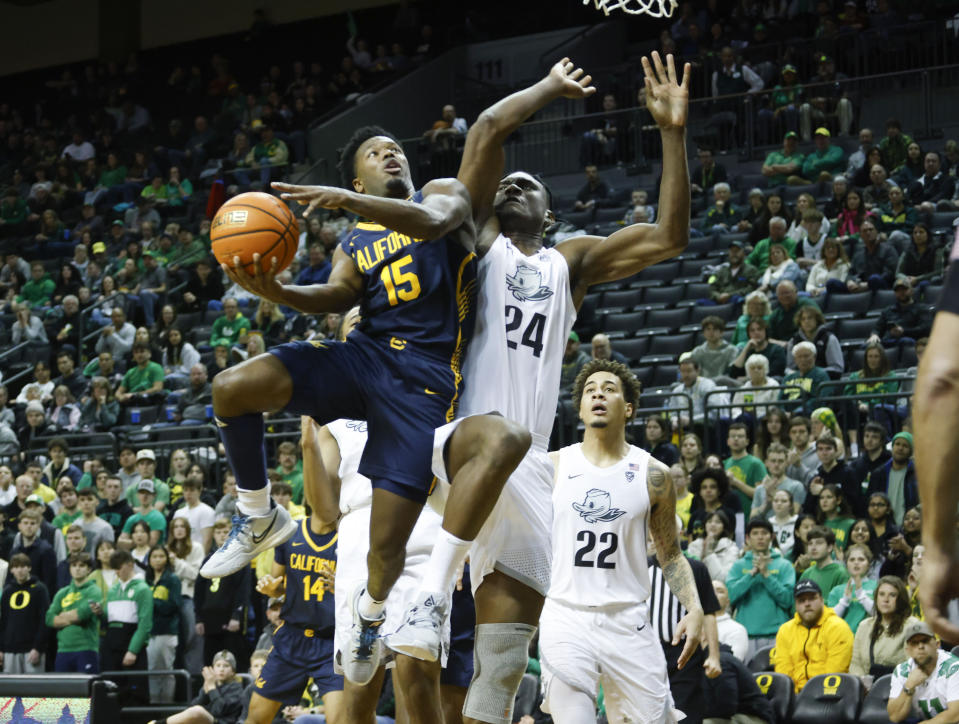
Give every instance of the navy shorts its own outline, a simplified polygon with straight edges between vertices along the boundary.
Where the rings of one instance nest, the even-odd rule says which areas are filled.
[[[99,673],[100,669],[99,664],[99,655],[97,651],[80,651],[76,652],[58,652],[55,659],[55,671],[58,673],[67,673],[72,672],[86,674],[94,674]]]
[[[288,705],[299,704],[311,677],[318,688],[320,696],[333,691],[342,691],[344,684],[343,677],[333,672],[333,646],[332,631],[328,637],[308,636],[309,631],[284,624],[274,633],[273,646],[259,677],[254,684],[254,690],[262,697]]]
[[[472,594],[468,562],[463,571],[463,591],[453,590],[450,620],[450,648],[446,667],[441,672],[440,684],[465,688],[469,687],[474,671],[473,653],[475,628],[475,606]]]
[[[291,413],[311,416],[322,425],[340,418],[367,420],[368,440],[358,469],[361,474],[371,479],[374,488],[380,487],[417,502],[425,502],[433,486],[431,467],[434,430],[454,418],[458,378],[450,364],[424,355],[397,343],[396,348],[354,331],[345,342],[327,341],[286,343],[270,350],[286,367],[293,381],[293,391],[286,410]]]

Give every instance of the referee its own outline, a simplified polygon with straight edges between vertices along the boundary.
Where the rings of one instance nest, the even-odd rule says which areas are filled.
[[[707,567],[698,560],[688,558],[704,613],[703,628],[709,655],[700,647],[695,651],[682,669],[678,668],[678,661],[684,647],[683,641],[673,647],[671,643],[677,625],[687,612],[678,599],[667,586],[665,578],[656,558],[654,544],[650,539],[647,543],[650,584],[650,596],[648,601],[649,621],[658,634],[665,653],[667,669],[674,706],[686,715],[682,724],[701,724],[705,715],[704,706],[703,675],[714,678],[721,674],[720,655],[716,615],[720,610]],[[682,529],[681,521],[677,518],[677,525]]]
[[[915,461],[923,510],[923,542],[925,550],[920,576],[920,598],[926,622],[947,641],[959,644],[959,620],[955,599],[959,598],[959,553],[956,524],[959,489],[955,473],[959,468],[959,228],[955,239],[937,313],[927,348],[919,368],[913,400],[913,426],[915,441]]]

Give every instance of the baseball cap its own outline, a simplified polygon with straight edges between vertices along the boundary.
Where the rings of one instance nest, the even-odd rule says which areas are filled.
[[[31,400],[27,405],[25,409],[26,412],[39,412],[43,413],[45,412],[44,408],[42,404],[39,400]]]
[[[581,342],[579,336],[575,331],[571,331],[569,335],[569,341],[577,342]]]
[[[143,479],[138,483],[137,488],[137,492],[143,491],[151,493],[155,493],[155,487],[153,481],[148,479]]]
[[[729,242],[729,246],[731,247],[735,246],[741,248],[745,248],[745,244],[742,240],[738,239],[734,239]]]
[[[34,493],[26,497],[25,504],[28,505],[31,503],[35,503],[43,507],[45,506],[45,502],[41,495]]]
[[[228,650],[221,650],[213,656],[213,664],[220,660],[226,661],[235,672],[236,670],[236,660],[234,654]]]
[[[119,220],[114,220],[112,223],[113,226],[121,226],[121,228],[124,224],[123,221],[118,219]]]
[[[101,253],[105,253],[107,249],[106,248],[106,244],[101,241],[99,242],[95,242],[92,246],[92,253],[94,254]]]
[[[816,593],[820,595],[822,594],[820,586],[814,581],[810,579],[803,579],[796,583],[794,590],[794,597],[798,597],[801,595],[808,593]]]
[[[822,135],[828,137],[832,136],[830,132],[826,127],[820,127],[815,130],[814,135]]]
[[[783,73],[784,74],[788,72],[795,73],[793,74],[797,73],[797,69],[791,64],[787,64],[783,66],[782,74]]]
[[[893,287],[895,289],[901,286],[905,286],[911,288],[911,283],[906,275],[898,275],[895,280]]]
[[[784,136],[784,140],[786,139],[793,138],[797,138],[798,140],[798,135],[796,132],[792,131],[788,131]]]
[[[136,460],[138,461],[142,459],[148,459],[155,462],[156,460],[155,454],[152,449],[141,449],[137,454]]]
[[[906,626],[904,629],[904,640],[909,641],[913,636],[922,635],[930,637],[935,636],[929,624],[924,621],[914,621]]]

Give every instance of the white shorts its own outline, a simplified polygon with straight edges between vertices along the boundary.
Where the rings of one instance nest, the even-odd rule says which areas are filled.
[[[338,558],[335,579],[335,615],[334,650],[338,653],[349,639],[352,623],[350,600],[356,588],[366,583],[371,507],[365,506],[351,511],[340,520],[338,531]],[[421,580],[442,520],[436,512],[425,507],[407,542],[405,565],[403,571],[391,590],[386,603],[386,621],[380,634],[386,636],[396,631],[403,621],[406,612],[419,590]],[[443,634],[444,642],[441,664],[445,667],[450,635],[448,618]],[[334,668],[337,673],[342,672],[334,655]]]
[[[595,699],[602,683],[609,722],[656,724],[675,721],[665,658],[659,639],[648,620],[645,604],[611,608],[574,608],[547,598],[540,620],[539,641],[544,698],[542,710],[550,712],[550,683],[557,678],[573,688],[583,691]]]
[[[497,570],[519,581],[545,596],[550,583],[553,466],[546,450],[548,441],[534,433],[531,448],[506,483],[498,501],[474,542],[470,552],[470,571],[473,595],[486,576]],[[437,498],[429,504],[437,510],[442,510],[448,495],[449,484],[444,455],[446,443],[463,418],[436,429],[435,433],[432,470],[439,481],[430,499]]]

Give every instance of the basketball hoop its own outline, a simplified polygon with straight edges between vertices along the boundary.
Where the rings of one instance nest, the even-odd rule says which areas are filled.
[[[597,10],[602,10],[607,17],[612,10],[620,10],[633,15],[647,14],[655,18],[669,18],[678,5],[677,0],[592,0]],[[583,5],[588,5],[591,0],[583,0]]]

